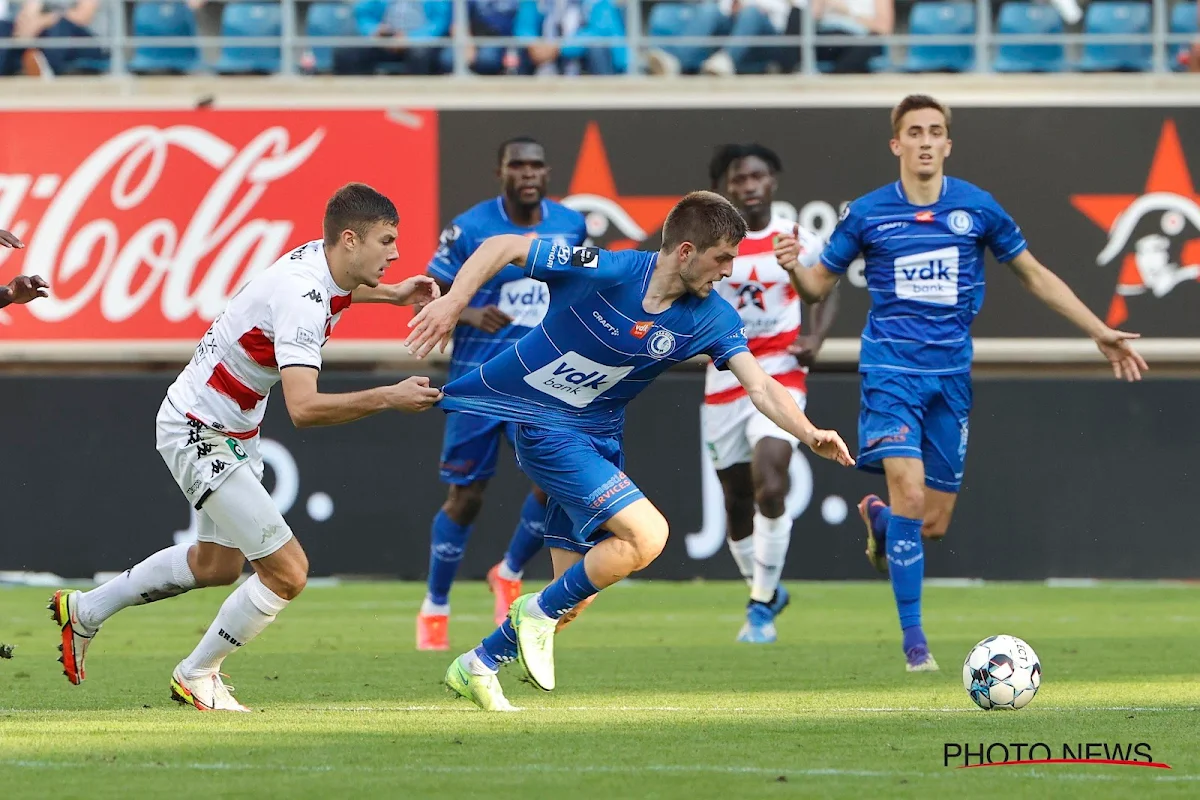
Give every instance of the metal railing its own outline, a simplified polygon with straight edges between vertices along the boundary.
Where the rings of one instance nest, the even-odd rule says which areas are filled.
[[[888,49],[889,71],[905,71],[897,51],[914,46],[971,47],[969,72],[990,73],[997,47],[1009,45],[1059,45],[1069,49],[1090,45],[1150,45],[1152,72],[1171,72],[1172,52],[1195,41],[1196,34],[1168,32],[1171,0],[1152,0],[1152,32],[1141,34],[996,34],[992,21],[998,4],[990,0],[975,0],[976,31],[959,35],[922,35],[898,34],[866,37],[820,34],[807,6],[800,11],[800,33],[765,36],[646,36],[644,0],[623,0],[625,36],[570,37],[569,44],[587,48],[626,48],[629,54],[627,75],[635,76],[645,71],[644,57],[647,50],[680,46],[722,47],[739,46],[789,49],[800,65],[799,72],[811,76],[821,73],[816,51],[819,46],[878,46]],[[241,37],[202,35],[191,37],[142,37],[130,35],[126,10],[137,0],[111,0],[100,13],[108,13],[109,34],[88,39],[56,37],[0,39],[0,50],[100,48],[108,53],[108,68],[98,70],[112,76],[128,76],[129,54],[139,48],[195,48],[212,52],[228,47],[278,49],[279,68],[270,70],[286,77],[301,74],[304,55],[316,48],[378,48],[381,40],[364,36],[311,37],[303,34],[303,12],[311,3],[294,0],[279,0],[282,26],[279,36]],[[404,41],[405,49],[448,49],[452,54],[452,75],[461,79],[472,75],[467,51],[473,47],[497,47],[512,51],[556,40],[539,37],[475,36],[468,31],[468,0],[435,0],[453,4],[451,29],[441,37]],[[194,72],[211,71],[211,67],[201,64]],[[1073,59],[1067,58],[1064,70],[1071,71]],[[219,5],[233,0],[209,0]],[[685,0],[696,4],[707,0]]]

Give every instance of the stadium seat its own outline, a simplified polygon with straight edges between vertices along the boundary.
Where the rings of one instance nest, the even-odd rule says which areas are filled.
[[[348,2],[314,2],[309,6],[306,17],[306,37],[353,37],[359,35],[353,13],[353,8]],[[332,71],[332,47],[313,46],[311,50],[315,59],[315,71],[321,73],[328,73]]]
[[[139,2],[134,6],[131,32],[134,37],[194,37],[196,33],[196,21],[192,9],[184,2]],[[199,52],[195,46],[149,46],[143,45],[136,48],[128,67],[130,71],[139,74],[186,74],[199,65]]]
[[[280,37],[282,29],[281,10],[278,2],[225,2],[222,14],[220,36],[229,38],[248,37]],[[245,47],[227,46],[222,48],[220,57],[214,68],[218,73],[227,75],[246,74],[271,74],[279,71],[281,60],[280,46],[246,46]]]
[[[913,4],[909,18],[909,33],[914,36],[931,35],[956,35],[973,34],[975,30],[975,4],[971,2],[954,2],[947,0],[922,0]],[[925,45],[915,44],[910,46],[904,69],[910,72],[960,72],[972,69],[974,62],[973,45]]]
[[[997,47],[997,54],[993,65],[995,71],[1007,73],[1026,72],[1059,72],[1064,70],[1066,62],[1064,45],[1055,44],[1002,44]],[[1002,36],[1006,34],[1036,34],[1040,35],[1059,34],[1063,32],[1063,22],[1057,11],[1047,5],[1025,2],[1009,2],[1002,5],[997,24],[997,33]]]
[[[1198,34],[1197,2],[1179,2],[1172,7],[1170,23],[1170,32],[1174,34]],[[1191,47],[1187,44],[1181,44],[1170,47],[1172,69],[1179,71],[1185,69],[1185,65],[1180,61],[1181,55],[1186,53]]]
[[[1094,0],[1087,5],[1084,22],[1084,33],[1089,34],[1148,34],[1151,30],[1151,4],[1143,2],[1127,2],[1112,0]],[[1084,45],[1078,68],[1084,72],[1148,71],[1152,69],[1152,47],[1151,43],[1137,44],[1115,43],[1092,43]]]

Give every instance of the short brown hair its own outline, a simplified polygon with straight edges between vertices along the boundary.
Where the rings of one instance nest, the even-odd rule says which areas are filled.
[[[335,244],[343,231],[349,229],[364,238],[372,226],[379,223],[398,225],[398,213],[392,201],[366,184],[358,183],[349,183],[340,188],[327,202],[323,222],[323,235],[325,244],[331,246]]]
[[[695,191],[684,196],[669,213],[663,227],[662,252],[672,251],[684,242],[691,242],[701,253],[724,241],[735,246],[746,236],[746,225],[741,215],[727,199],[711,191]]]
[[[913,111],[925,109],[933,109],[941,112],[945,119],[946,130],[949,134],[951,119],[951,113],[949,108],[931,96],[922,94],[912,94],[904,98],[891,112],[891,120],[893,136],[898,136],[900,123],[906,114]]]

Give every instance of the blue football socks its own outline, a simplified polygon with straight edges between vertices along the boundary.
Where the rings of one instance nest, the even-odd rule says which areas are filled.
[[[899,616],[900,625],[904,632],[904,648],[906,652],[915,644],[925,644],[925,638],[921,628],[921,598],[924,568],[923,545],[921,535],[923,521],[892,514],[887,524],[886,541],[889,572]]]
[[[511,539],[505,558],[506,567],[514,573],[520,574],[529,562],[542,548],[546,508],[531,492],[526,498],[522,507],[520,519]]]
[[[539,606],[550,618],[558,619],[584,600],[594,595],[600,591],[587,576],[582,560],[572,566],[543,590],[538,597]]]
[[[432,523],[430,565],[427,591],[431,602],[436,605],[447,605],[449,593],[459,566],[464,554],[466,545],[472,526],[456,524],[443,510],[439,510]]]

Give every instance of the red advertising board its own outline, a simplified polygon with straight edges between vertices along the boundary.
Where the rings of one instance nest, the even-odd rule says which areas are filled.
[[[0,282],[20,273],[40,274],[51,283],[52,295],[13,313],[0,310],[0,340],[196,340],[246,279],[297,245],[320,237],[324,203],[339,186],[356,180],[371,185],[394,200],[400,215],[400,259],[385,279],[390,282],[423,271],[438,235],[437,114],[431,111],[258,110],[250,111],[189,111],[31,112],[0,115],[0,225],[27,242],[24,251],[0,250]],[[408,312],[385,307],[364,307],[344,316],[337,339],[403,339]]]

